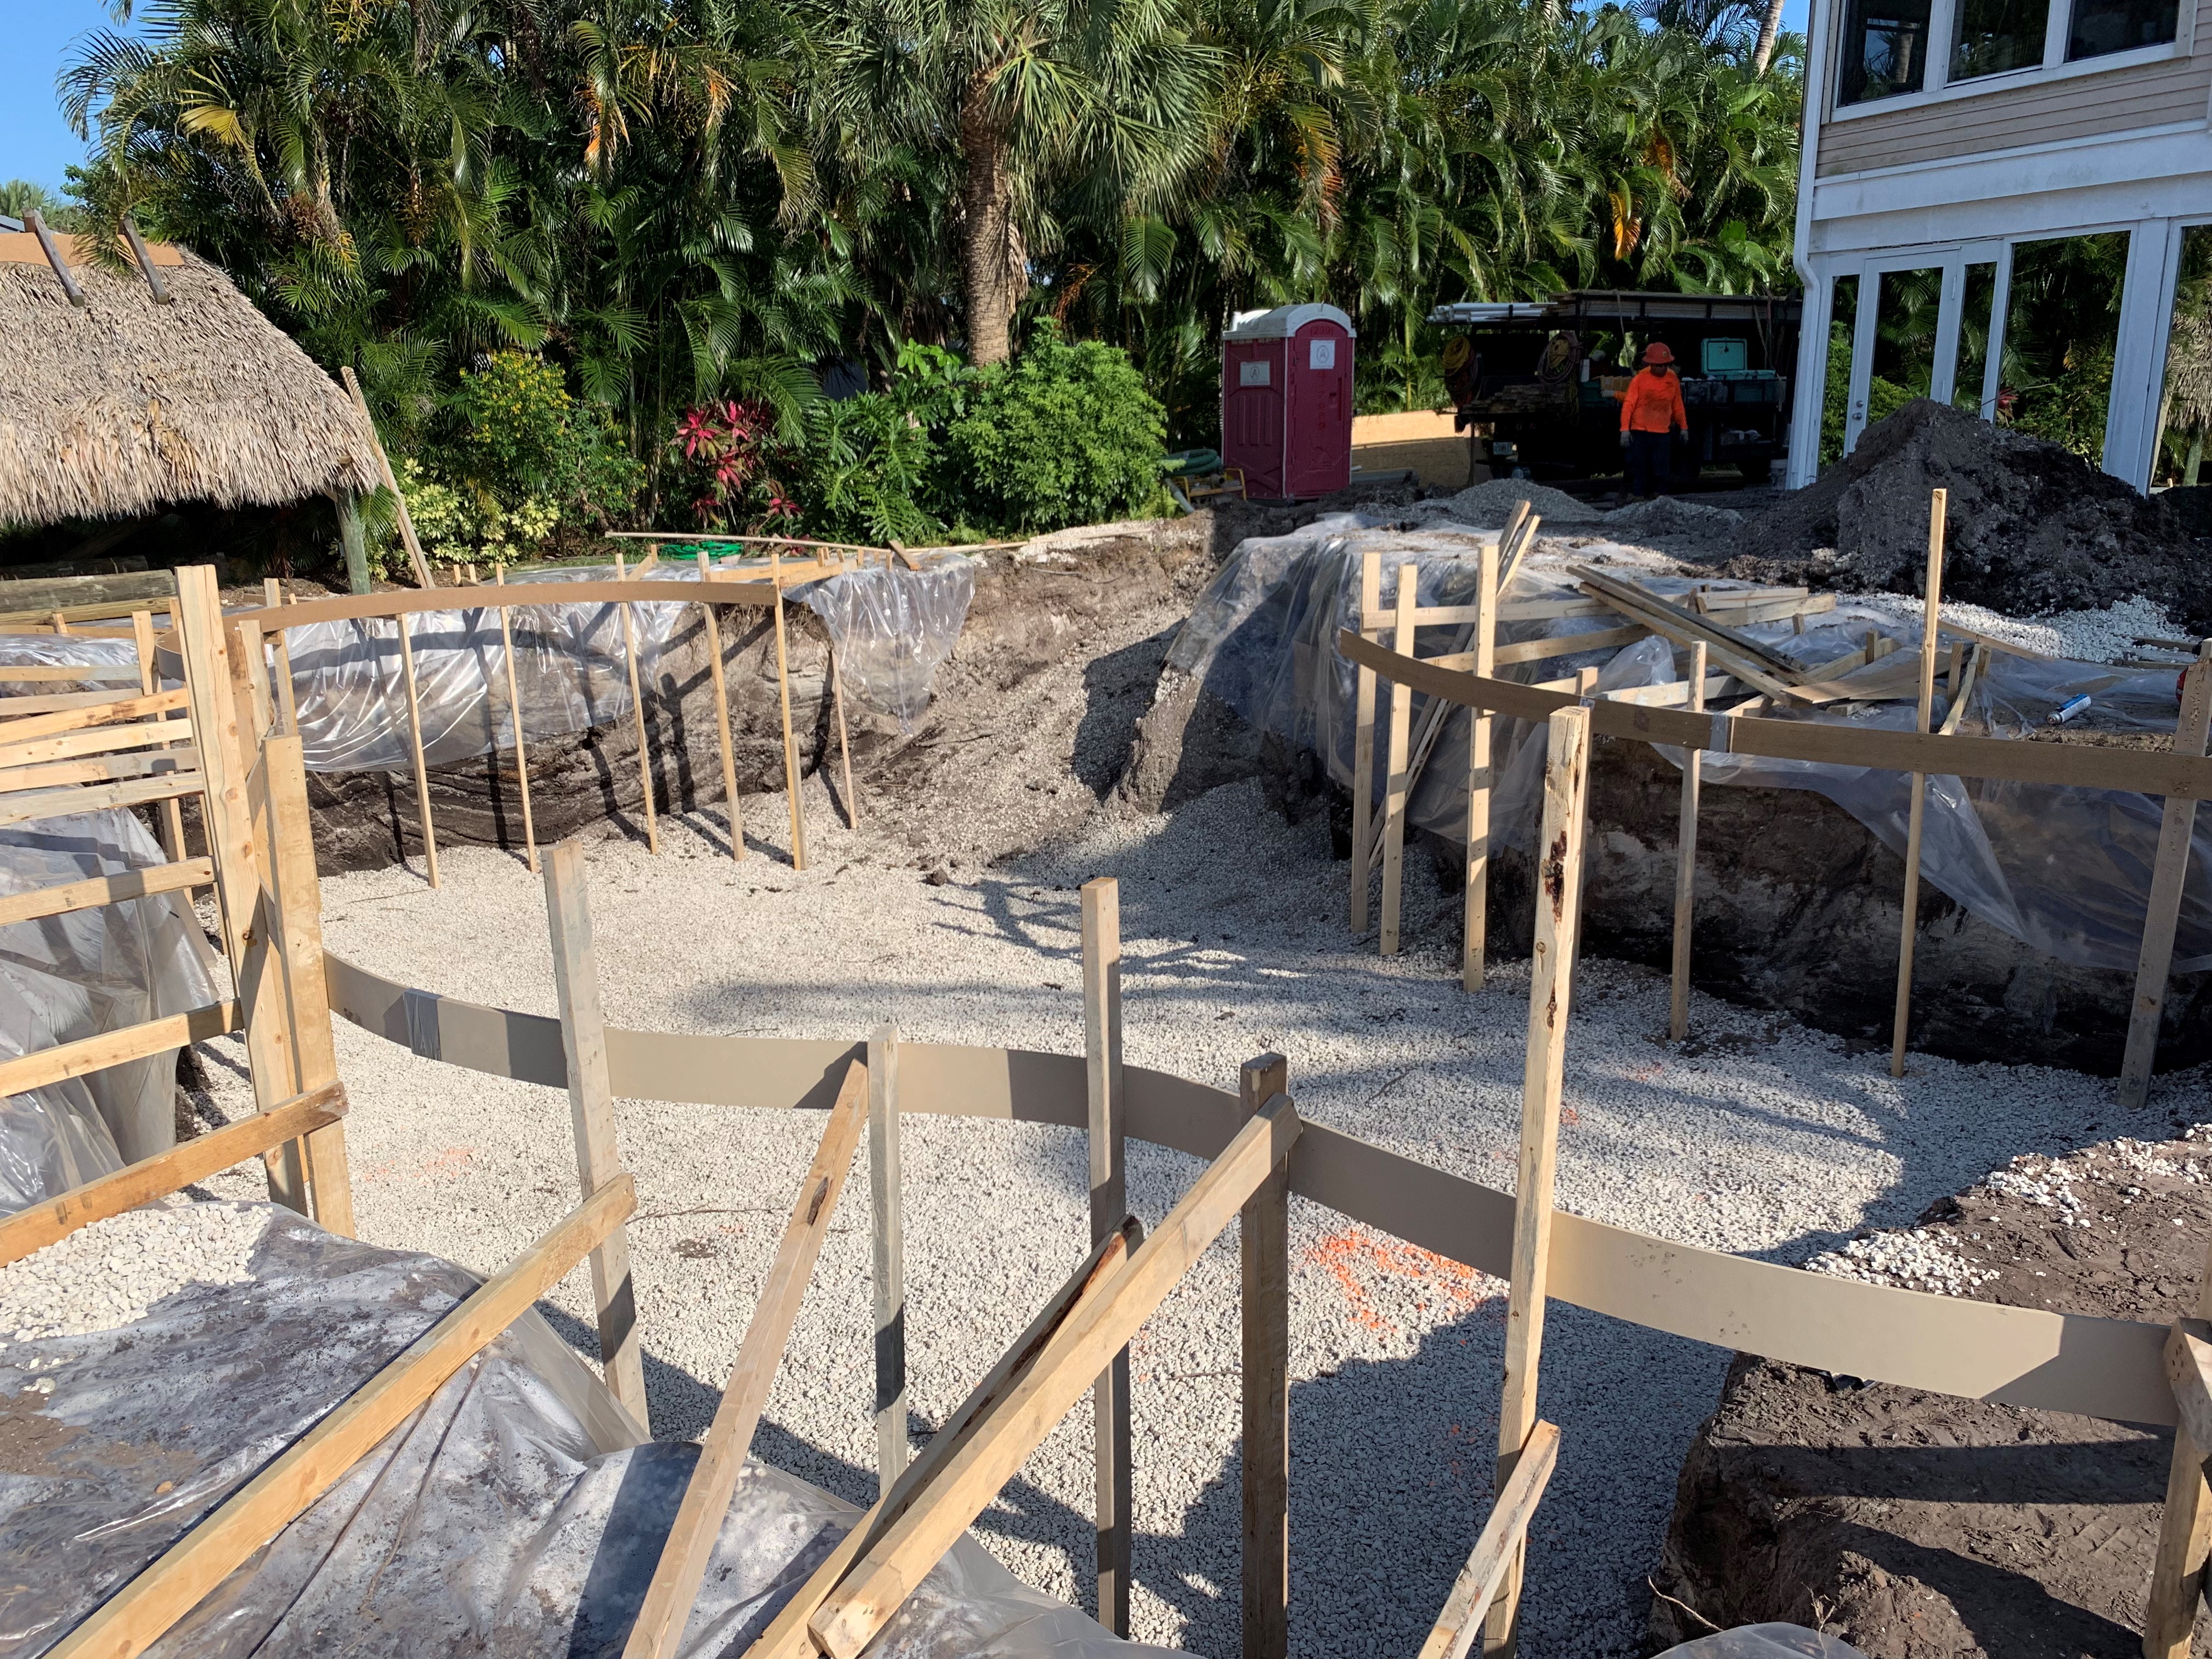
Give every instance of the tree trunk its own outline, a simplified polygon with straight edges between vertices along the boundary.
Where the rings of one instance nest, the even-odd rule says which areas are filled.
[[[1769,0],[1754,48],[1753,62],[1755,73],[1763,76],[1766,71],[1776,48],[1781,21],[1784,0]]]
[[[1010,331],[1019,266],[1018,240],[1012,222],[1012,182],[1006,166],[1006,134],[988,106],[988,87],[981,72],[970,79],[961,116],[961,142],[964,164],[963,248],[969,356],[976,367],[1006,362],[1011,354]]]

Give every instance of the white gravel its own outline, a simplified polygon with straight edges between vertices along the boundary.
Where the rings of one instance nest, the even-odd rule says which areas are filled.
[[[0,1331],[17,1340],[88,1334],[134,1324],[162,1300],[191,1285],[219,1286],[249,1282],[248,1262],[270,1220],[268,1207],[204,1202],[132,1211],[94,1223],[0,1270]]]
[[[680,822],[663,820],[664,855],[610,840],[590,849],[592,897],[607,1017],[624,1027],[855,1038],[886,1018],[912,1038],[1081,1052],[1077,884],[1095,874],[1121,878],[1128,1059],[1231,1087],[1241,1060],[1279,1048],[1306,1115],[1501,1188],[1513,1184],[1528,985],[1525,963],[1500,961],[1483,994],[1457,989],[1455,905],[1409,860],[1406,955],[1385,962],[1343,928],[1344,878],[1318,817],[1286,826],[1249,782],[1212,791],[1169,818],[1097,818],[1063,850],[927,883],[910,854],[811,812],[808,873],[762,852],[734,866]],[[1575,1212],[1701,1245],[1802,1261],[1871,1226],[1899,1226],[2024,1149],[2068,1150],[2112,1113],[2109,1084],[2061,1072],[1914,1059],[1907,1079],[1888,1077],[1885,1054],[1698,997],[1688,1050],[1667,1049],[1664,977],[1594,958],[1581,971],[1568,1064],[1558,1199]],[[1487,1510],[1498,1404],[1504,1286],[1301,1201],[1294,1205],[1294,1652],[1338,1656],[1417,1648]],[[1535,1527],[1526,1650],[1534,1659],[1636,1654],[1682,1451],[1717,1400],[1729,1354],[1556,1304],[1548,1326],[1541,1408],[1565,1431],[1562,1462]],[[712,1414],[820,1120],[624,1101],[619,1125],[642,1212],[630,1225],[656,1432],[696,1436]],[[1087,1235],[1081,1137],[1004,1122],[906,1119],[911,1399],[918,1432],[939,1423],[1081,1254]],[[565,1097],[441,1066],[344,1025],[337,1036],[362,1236],[490,1268],[512,1255],[575,1200]],[[1216,1656],[1237,1650],[1237,1275],[1228,1240],[1211,1251],[1136,1343],[1136,1636]],[[363,965],[453,994],[545,1013],[554,1009],[541,889],[513,858],[455,848],[441,892],[398,870],[325,880],[327,940]],[[859,1502],[873,1497],[866,1182],[855,1172],[757,1442],[767,1459]],[[1080,1410],[1043,1445],[977,1530],[1028,1583],[1089,1601],[1091,1423]],[[1139,1145],[1131,1150],[1132,1204],[1155,1224],[1197,1172],[1193,1159]],[[240,1110],[237,1044],[209,1045],[224,1106]],[[580,1346],[589,1289],[580,1273],[554,1297]],[[258,1168],[210,1183],[226,1195],[258,1193]]]
[[[2011,644],[2076,661],[2110,664],[2133,652],[2136,637],[2179,638],[2186,631],[2154,602],[2137,596],[2102,609],[2081,610],[2020,618],[1978,605],[1946,601],[1942,607],[1944,617]],[[1920,618],[1924,610],[1923,599],[1914,595],[1887,593],[1853,597],[1854,600],[1891,611],[1901,617]]]

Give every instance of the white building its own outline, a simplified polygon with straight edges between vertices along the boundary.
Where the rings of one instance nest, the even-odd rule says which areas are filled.
[[[2212,0],[1814,0],[1796,246],[1806,296],[1788,481],[1802,485],[1840,448],[1845,453],[1899,386],[1990,416],[2026,398],[2070,397],[2083,447],[2096,453],[2094,402],[2079,386],[2102,375],[2100,338],[2110,338],[2111,369],[2100,458],[2106,470],[2142,489],[2179,475],[2172,457],[2193,428],[2200,454],[2203,422],[2168,397],[2166,368],[2178,277],[2183,278],[2184,328],[2205,307],[2199,282],[2212,261]],[[2085,319],[2061,390],[2053,363],[2020,365],[2022,316],[2038,304],[2047,337],[2054,304]],[[1827,386],[1829,363],[1850,360],[1849,386]],[[2173,441],[2160,462],[2162,418]],[[2110,271],[2099,295],[2090,269]]]

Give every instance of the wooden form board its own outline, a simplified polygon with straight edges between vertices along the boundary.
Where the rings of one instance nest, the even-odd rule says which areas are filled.
[[[696,585],[631,578],[618,580],[489,584],[301,600],[279,607],[263,607],[232,613],[230,621],[251,621],[264,629],[298,627],[325,622],[387,618],[426,613],[528,608],[554,605],[608,605],[634,602],[768,605],[775,602],[777,589],[770,583],[719,578]]]
[[[1550,1291],[1554,1298],[1688,1339],[1764,1354],[1780,1361],[1942,1393],[2136,1423],[2172,1424],[2175,1407],[2160,1365],[2164,1327],[1973,1302],[1848,1280],[1664,1240],[1561,1212],[1553,1218]],[[1510,1267],[1511,1197],[1316,1123],[1306,1125],[1288,1162],[1288,1190],[1420,1248],[1502,1279]],[[826,1106],[846,1064],[865,1052],[860,1042],[610,1030],[607,1035],[611,1085],[620,1097],[756,1109]],[[331,1008],[341,1017],[428,1059],[557,1088],[566,1086],[557,1020],[451,999],[392,981],[330,955]],[[1085,1061],[1079,1056],[902,1041],[902,1111],[1085,1127],[1088,1109]],[[1218,1155],[1241,1121],[1236,1094],[1146,1067],[1126,1064],[1129,1136],[1204,1159]]]

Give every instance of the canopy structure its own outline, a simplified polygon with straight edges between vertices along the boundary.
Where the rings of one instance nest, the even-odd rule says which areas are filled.
[[[7,340],[8,373],[0,379],[0,526],[141,515],[178,503],[205,501],[226,507],[287,505],[319,494],[365,494],[379,483],[372,428],[343,389],[214,267],[184,249],[160,244],[123,248],[120,262],[97,258],[88,240],[0,223],[0,337]]]

